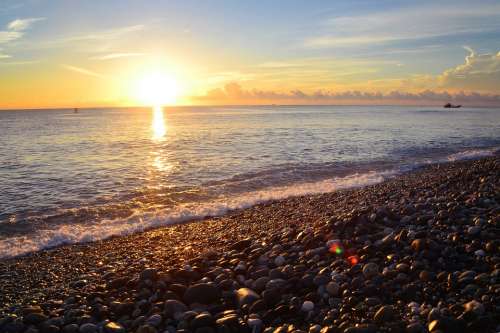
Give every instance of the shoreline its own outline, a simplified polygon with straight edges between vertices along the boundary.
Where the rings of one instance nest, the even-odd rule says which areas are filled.
[[[17,229],[18,223],[4,223],[2,229],[5,233],[0,239],[0,260],[25,256],[35,252],[52,249],[62,246],[97,242],[116,237],[122,237],[168,226],[224,216],[230,213],[266,203],[284,200],[295,197],[302,197],[370,186],[432,165],[464,160],[471,160],[494,156],[500,153],[499,145],[461,150],[444,156],[399,164],[389,163],[384,166],[382,162],[359,163],[350,173],[344,169],[331,178],[284,184],[279,184],[218,199],[214,198],[199,202],[188,202],[158,210],[135,213],[133,206],[129,208],[126,201],[116,201],[108,203],[128,213],[122,216],[120,211],[104,212],[102,215],[94,212],[89,215],[84,211],[80,214],[77,207],[70,207],[62,211],[49,213],[46,219],[26,224],[35,226],[39,223],[52,227],[37,230],[27,234],[21,229]],[[59,219],[67,221],[59,224]]]
[[[135,234],[90,243],[67,245],[4,260],[0,263],[0,319],[0,332],[18,326],[20,333],[32,326],[43,330],[52,325],[63,331],[68,325],[106,327],[105,319],[115,322],[126,331],[163,332],[169,327],[184,328],[188,331],[209,327],[215,331],[226,324],[215,321],[221,310],[236,310],[228,331],[252,330],[258,323],[260,332],[269,327],[276,329],[292,323],[296,329],[308,331],[312,325],[331,327],[331,332],[342,332],[359,324],[368,332],[393,328],[424,327],[437,319],[442,330],[463,325],[472,331],[494,331],[498,317],[500,290],[498,286],[500,258],[492,249],[498,249],[499,189],[499,154],[493,157],[425,166],[374,185],[273,201],[234,211],[222,216],[161,227]],[[199,328],[187,314],[185,319],[167,311],[164,304],[175,299],[188,303],[184,290],[201,281],[208,285],[206,293],[216,293],[204,306],[190,304],[194,310],[208,310],[212,319]],[[70,318],[65,314],[83,304],[94,309],[96,293],[107,308],[106,313],[88,311],[77,318]],[[346,256],[337,256],[329,252],[325,243],[339,238],[341,251],[352,252],[359,264],[349,265]],[[385,278],[402,289],[383,295],[375,290],[385,286]],[[280,286],[254,286],[259,277],[282,281]],[[127,311],[117,311],[115,302],[124,303],[128,299],[134,302]],[[406,299],[403,285],[414,285],[414,300]],[[377,317],[378,310],[391,312],[382,322]],[[458,272],[472,271],[462,284]],[[365,273],[370,264],[377,266],[374,273]],[[252,289],[246,297],[241,296],[242,288]],[[458,292],[472,284],[466,295]],[[445,304],[431,316],[440,301]],[[458,233],[458,240],[449,239],[449,235]],[[421,279],[422,271],[428,272],[428,279]],[[419,239],[424,239],[421,246],[412,244]],[[434,295],[425,288],[438,288]],[[175,289],[174,285],[184,286],[183,292]],[[474,305],[462,306],[474,300],[480,305]],[[418,303],[417,307],[407,307],[411,301]],[[253,300],[241,305],[241,298]],[[277,298],[275,305],[267,292]],[[114,286],[121,278],[123,286]],[[146,299],[146,306],[136,304]],[[267,274],[257,272],[267,268]],[[471,228],[477,233],[469,234]]]

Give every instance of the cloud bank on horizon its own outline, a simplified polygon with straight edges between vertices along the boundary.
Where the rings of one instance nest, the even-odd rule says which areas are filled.
[[[479,88],[500,87],[500,51],[495,54],[476,54],[474,50],[469,47],[465,47],[470,53],[465,59],[464,63],[435,76],[426,76],[400,80],[401,90],[381,91],[368,91],[356,90],[336,91],[320,89],[310,92],[299,90],[293,90],[286,92],[252,89],[245,90],[238,82],[229,82],[222,88],[217,88],[209,91],[203,95],[194,97],[194,99],[210,103],[248,103],[252,104],[257,102],[282,103],[328,104],[333,103],[345,104],[354,103],[397,103],[408,104],[454,102],[466,103],[475,105],[492,106],[500,105],[500,93],[478,92],[473,90]],[[404,86],[426,86],[425,90],[414,92],[405,90]],[[287,65],[275,65],[283,68]]]
[[[473,105],[500,105],[500,5],[498,1],[482,0],[472,3],[464,0],[407,2],[402,0],[369,2],[360,0],[327,2],[317,0],[259,4],[221,0],[206,3],[193,0],[161,2],[147,0],[140,2],[128,0],[117,2],[22,1],[4,0],[0,6],[0,107],[33,107],[79,105],[134,105],[129,87],[142,73],[155,70],[169,73],[182,84],[183,95],[178,100],[178,104],[264,104],[273,103],[302,104],[355,104],[359,103],[430,104],[452,101]]]

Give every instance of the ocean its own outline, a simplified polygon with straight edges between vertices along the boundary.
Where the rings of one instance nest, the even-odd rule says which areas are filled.
[[[71,109],[0,111],[0,257],[11,257],[59,245],[94,241],[203,217],[221,215],[233,209],[243,208],[267,201],[300,195],[320,193],[372,184],[427,164],[493,155],[500,149],[500,108],[465,108],[449,110],[438,107],[376,106],[227,106],[217,107],[114,108],[81,109],[76,113]]]

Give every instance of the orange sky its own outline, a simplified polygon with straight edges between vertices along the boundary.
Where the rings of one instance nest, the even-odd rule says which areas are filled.
[[[411,6],[402,1],[377,7],[363,2],[340,2],[327,6],[321,1],[302,2],[290,1],[287,8],[271,4],[260,6],[220,1],[210,5],[192,1],[158,4],[152,1],[91,4],[54,1],[43,4],[31,0],[18,6],[16,2],[8,0],[5,5],[0,5],[0,108],[22,108],[149,105],[158,104],[439,104],[450,99],[476,105],[500,105],[500,55],[498,51],[500,26],[500,5],[492,1],[480,1],[472,7],[467,1],[438,4],[428,1]]]

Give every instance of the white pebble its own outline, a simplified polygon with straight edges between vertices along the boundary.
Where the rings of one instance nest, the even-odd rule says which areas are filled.
[[[283,256],[279,255],[280,256],[277,256],[274,260],[275,265],[278,266],[282,266],[285,262],[285,258]]]
[[[262,320],[258,318],[249,318],[247,322],[250,327],[261,326],[262,324]]]
[[[329,248],[335,244],[340,244],[340,240],[338,239],[332,239],[334,240],[330,240],[326,242],[326,246]]]
[[[485,251],[480,249],[480,250],[475,251],[475,255],[478,256],[482,257],[485,256]]]
[[[310,301],[304,301],[304,303],[302,305],[301,310],[305,312],[308,312],[313,310],[314,308],[314,303]]]

